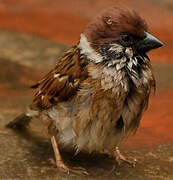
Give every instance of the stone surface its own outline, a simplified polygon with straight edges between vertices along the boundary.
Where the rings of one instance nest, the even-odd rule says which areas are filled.
[[[67,47],[67,46],[61,44],[57,48],[57,44],[51,41],[41,38],[37,35],[33,35],[31,36],[25,33],[18,33],[13,31],[12,34],[9,30],[3,31],[5,30],[1,31],[0,32],[0,54],[3,58],[21,65],[23,65],[27,67],[32,67],[33,69],[40,70],[44,70],[51,66],[55,61]]]
[[[77,166],[82,166],[86,168],[93,176],[79,176],[71,174],[67,175],[59,172],[51,162],[53,155],[52,149],[49,142],[44,138],[42,138],[37,134],[25,132],[23,133],[19,132],[13,133],[5,130],[0,133],[0,179],[5,180],[11,179],[24,180],[30,179],[35,180],[43,179],[48,180],[60,180],[58,179],[67,180],[65,179],[74,180],[87,180],[91,179],[96,180],[116,179],[119,180],[123,179],[134,180],[151,180],[149,179],[158,180],[162,180],[171,179],[173,176],[172,168],[173,170],[173,146],[170,144],[164,145],[160,145],[153,148],[145,148],[138,150],[134,150],[130,152],[126,152],[126,154],[137,157],[139,161],[135,168],[131,167],[126,164],[122,164],[119,166],[116,165],[114,170],[113,167],[113,160],[109,159],[108,157],[92,155],[92,156],[81,155],[77,158],[73,158],[70,154],[64,154],[66,160],[69,164],[73,164]]]
[[[173,87],[172,76],[173,78],[172,64],[154,62],[153,67],[155,72],[158,88],[156,95],[152,97],[149,109],[145,114],[138,132],[135,136],[130,138],[121,148],[125,155],[136,157],[139,161],[135,168],[131,167],[127,164],[115,165],[112,159],[106,156],[100,155],[89,155],[81,154],[75,158],[71,153],[62,151],[66,162],[73,165],[85,167],[93,176],[79,176],[71,174],[67,175],[60,172],[56,169],[53,163],[53,152],[49,141],[45,133],[44,127],[39,119],[34,119],[26,131],[13,131],[5,128],[5,124],[24,111],[27,105],[31,102],[32,96],[32,91],[28,88],[55,64],[56,60],[60,55],[65,46],[45,39],[38,36],[10,31],[0,31],[0,119],[0,180],[37,180],[41,179],[50,180],[81,180],[104,180],[108,179],[127,180],[147,180],[169,180],[173,179],[173,141],[172,132],[173,128],[172,114],[173,116],[172,107]],[[18,54],[21,50],[26,53]],[[49,51],[52,47],[54,49]]]

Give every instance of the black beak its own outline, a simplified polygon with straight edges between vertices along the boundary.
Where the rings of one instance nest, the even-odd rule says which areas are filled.
[[[163,43],[159,40],[147,32],[146,33],[146,37],[141,41],[140,42],[139,47],[138,45],[139,50],[143,52],[147,52],[153,49],[159,48],[159,47],[163,46]]]

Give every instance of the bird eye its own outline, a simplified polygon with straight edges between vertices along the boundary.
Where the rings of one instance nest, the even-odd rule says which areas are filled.
[[[129,35],[125,34],[122,35],[122,39],[124,42],[128,42],[130,39]]]

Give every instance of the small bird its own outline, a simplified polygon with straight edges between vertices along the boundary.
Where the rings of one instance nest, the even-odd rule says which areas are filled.
[[[27,111],[15,119],[6,126],[11,127],[18,127],[25,126],[33,117],[38,116],[46,124],[55,155],[56,164],[58,169],[64,172],[82,173],[87,174],[86,170],[82,168],[69,167],[63,160],[59,151],[59,146],[61,146],[74,149],[76,153],[83,151],[90,153],[95,152],[106,153],[114,157],[117,161],[122,160],[134,164],[136,160],[132,161],[121,154],[118,147],[121,142],[131,134],[137,131],[143,113],[147,108],[148,102],[152,89],[155,90],[155,81],[150,60],[146,53],[151,50],[161,47],[164,44],[148,32],[147,24],[143,18],[141,18],[137,12],[132,10],[126,10],[114,7],[104,11],[93,19],[88,25],[80,36],[78,44],[72,47],[57,61],[56,66],[37,83],[31,87],[35,90],[34,100]]]

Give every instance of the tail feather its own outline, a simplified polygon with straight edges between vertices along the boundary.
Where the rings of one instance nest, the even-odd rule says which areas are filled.
[[[30,122],[33,117],[35,117],[39,116],[39,112],[31,109],[29,107],[26,112],[27,113],[23,113],[18,116],[13,120],[6,125],[7,128],[18,129],[24,128],[29,125]]]
[[[27,124],[28,126],[32,118],[31,116],[28,116],[24,113],[23,113],[18,116],[13,120],[6,125],[7,128],[18,129],[24,128],[25,126],[26,128]]]

